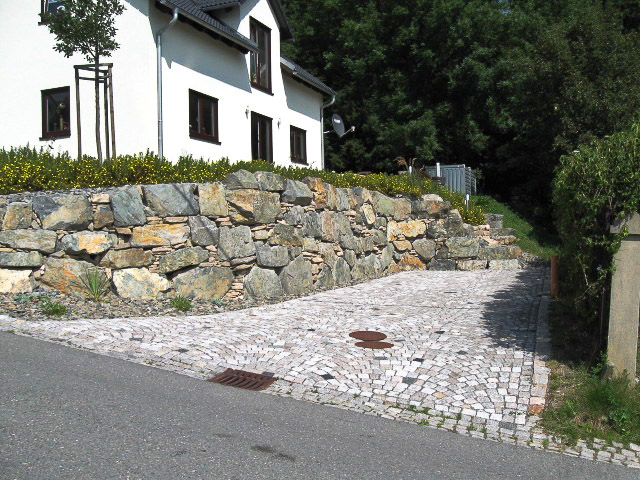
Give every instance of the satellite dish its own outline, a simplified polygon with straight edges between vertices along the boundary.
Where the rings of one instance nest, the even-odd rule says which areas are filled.
[[[333,128],[336,134],[340,137],[344,136],[345,132],[345,128],[343,120],[338,114],[334,114],[332,117],[332,122]]]

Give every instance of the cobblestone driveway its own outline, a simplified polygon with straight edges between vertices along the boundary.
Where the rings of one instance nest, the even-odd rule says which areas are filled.
[[[531,269],[518,271],[444,272],[430,271],[408,272],[345,288],[268,306],[204,316],[32,322],[0,319],[0,326],[108,354],[122,354],[150,363],[166,366],[198,376],[207,376],[227,367],[271,373],[281,379],[273,389],[284,392],[290,384],[298,391],[336,393],[389,405],[413,406],[417,409],[434,409],[448,415],[477,417],[507,424],[526,425],[528,408],[544,403],[546,371],[534,377],[534,355],[536,339],[537,313],[545,270]],[[387,350],[360,349],[348,334],[356,330],[373,330],[385,333],[394,347]]]

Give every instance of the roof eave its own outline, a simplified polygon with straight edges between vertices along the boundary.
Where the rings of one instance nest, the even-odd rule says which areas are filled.
[[[289,75],[296,80],[308,87],[322,94],[330,96],[335,96],[338,94],[334,90],[327,86],[314,83],[299,74],[297,70],[297,65],[285,58],[281,56],[281,69],[285,71]]]
[[[228,34],[227,32],[212,25],[195,16],[176,5],[170,0],[155,0],[160,4],[170,9],[177,8],[180,15],[185,18],[216,34],[227,42],[232,44],[245,53],[252,52],[259,53],[258,47],[256,43],[250,40],[244,41]]]

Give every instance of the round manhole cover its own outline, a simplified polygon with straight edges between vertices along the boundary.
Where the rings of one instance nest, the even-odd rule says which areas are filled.
[[[363,342],[358,342],[357,341],[356,346],[363,348],[376,349],[384,349],[393,347],[393,344],[387,342],[375,341],[361,341]]]
[[[363,341],[377,341],[384,340],[387,336],[383,333],[372,331],[356,331],[349,334],[350,337]]]

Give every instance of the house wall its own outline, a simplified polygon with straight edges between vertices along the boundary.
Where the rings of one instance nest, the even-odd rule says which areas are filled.
[[[321,129],[320,122],[322,95],[283,74],[280,68],[280,38],[277,23],[267,0],[253,0],[245,3],[240,10],[229,12],[223,20],[249,38],[249,24],[251,16],[272,29],[272,95],[250,88],[249,56],[180,21],[163,35],[163,83],[164,155],[172,161],[185,154],[216,160],[225,157],[235,160],[251,159],[251,116],[247,109],[272,118],[274,163],[282,165],[290,164],[289,127],[293,125],[307,131],[307,154],[310,167],[321,168]],[[87,63],[80,54],[67,58],[53,50],[54,38],[45,25],[39,25],[40,0],[27,0],[23,2],[3,2],[0,6],[2,18],[11,18],[0,30],[0,49],[4,63],[14,67],[0,70],[0,87],[5,94],[0,109],[0,119],[0,145],[5,148],[29,144],[36,147],[51,146],[53,152],[64,151],[77,156],[77,138],[74,75],[73,65]],[[157,151],[156,63],[155,32],[170,20],[170,16],[157,9],[153,0],[126,0],[124,14],[117,18],[119,49],[106,61],[114,63],[114,98],[117,150],[118,154],[132,154],[148,150]],[[71,92],[71,137],[52,141],[40,140],[42,133],[41,90],[69,85]],[[188,130],[188,89],[195,90],[218,99],[220,145],[190,138]],[[82,149],[85,154],[96,155],[93,82],[83,81],[81,85]],[[104,128],[101,127],[104,153]]]

